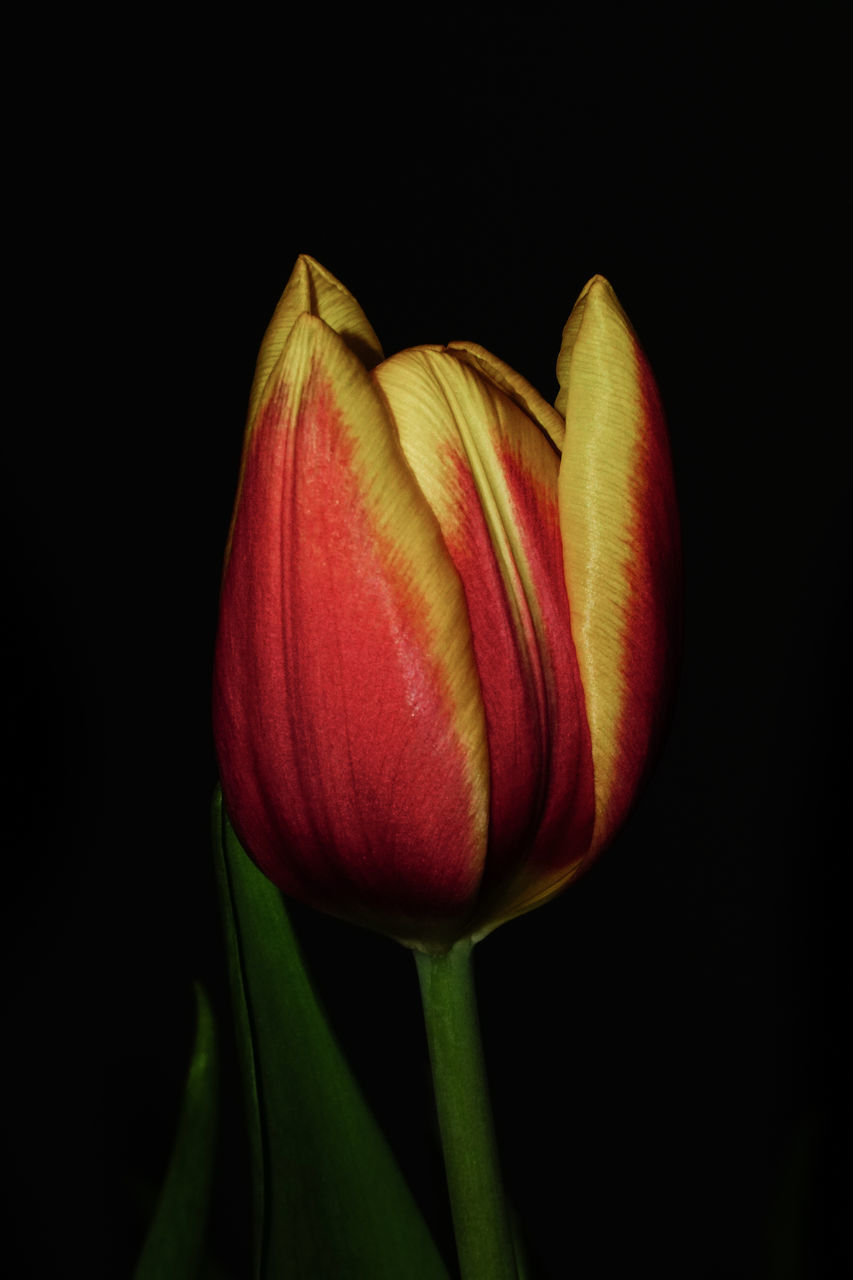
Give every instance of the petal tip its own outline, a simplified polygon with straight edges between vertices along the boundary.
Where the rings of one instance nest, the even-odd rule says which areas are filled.
[[[588,280],[583,289],[580,296],[582,297],[591,292],[596,293],[603,291],[607,291],[612,294],[613,290],[612,286],[607,278],[599,273],[597,273]]]
[[[616,310],[620,315],[624,315],[624,311],[612,286],[607,278],[600,274],[596,274],[588,280],[578,297],[575,306],[584,304],[584,308],[600,308],[604,311],[609,312]]]
[[[306,253],[299,253],[292,273],[294,276],[298,272],[300,277],[308,282],[318,279],[331,286],[346,297],[352,297],[349,290],[326,268],[315,258],[311,255]]]

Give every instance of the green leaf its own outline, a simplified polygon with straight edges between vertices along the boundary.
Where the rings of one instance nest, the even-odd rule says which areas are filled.
[[[246,1097],[252,1166],[255,1255],[254,1276],[259,1280],[317,1280],[323,1276],[357,1280],[447,1280],[447,1271],[382,1133],[365,1102],[330,1029],[310,983],[280,893],[252,863],[232,830],[217,790],[213,818],[217,871],[229,956],[229,969]]]
[[[135,1280],[189,1280],[198,1274],[202,1257],[209,1205],[216,1138],[218,1097],[218,1062],[213,1015],[208,999],[201,985],[196,982],[196,1036],[183,1097],[177,1132],[169,1164],[150,1227],[135,1272]]]

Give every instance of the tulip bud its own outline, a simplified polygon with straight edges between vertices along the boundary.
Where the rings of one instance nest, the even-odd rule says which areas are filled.
[[[258,865],[283,891],[320,909],[366,924],[422,950],[441,950],[463,936],[477,936],[556,894],[607,843],[627,814],[658,742],[671,688],[681,586],[678,523],[665,425],[653,377],[633,331],[608,283],[596,276],[582,292],[565,329],[558,364],[560,395],[553,409],[521,376],[474,343],[418,347],[384,360],[375,335],[354,298],[316,262],[301,256],[265,336],[252,389],[239,488],[225,564],[215,665],[214,728],[224,796],[233,825]]]

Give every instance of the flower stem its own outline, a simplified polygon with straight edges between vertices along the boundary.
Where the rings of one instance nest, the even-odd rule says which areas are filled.
[[[516,1280],[517,1276],[510,1223],[503,1192],[477,1014],[472,965],[473,941],[465,938],[441,956],[415,952],[420,985],[449,1194],[462,1280]]]

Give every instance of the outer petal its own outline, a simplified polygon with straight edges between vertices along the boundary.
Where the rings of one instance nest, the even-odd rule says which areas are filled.
[[[215,680],[215,730],[225,799],[235,827],[266,875],[291,894],[333,913],[361,920],[405,940],[428,942],[455,936],[454,922],[469,908],[480,884],[487,834],[488,766],[484,718],[463,591],[432,514],[406,464],[384,406],[361,363],[323,321],[304,314],[297,322],[264,392],[255,429],[247,438],[243,483],[223,585]]]
[[[581,293],[566,327],[557,368],[561,389],[556,405],[566,413],[566,428],[559,486],[566,581],[591,733],[595,776],[596,822],[592,853],[601,847],[623,821],[656,747],[667,711],[679,636],[681,574],[678,520],[666,427],[655,381],[635,334],[608,282],[597,275]]]
[[[383,358],[381,346],[366,316],[353,296],[330,272],[308,255],[300,255],[262,340],[250,395],[248,421],[251,426],[261,401],[266,383],[276,364],[297,318],[302,312],[317,316],[340,335],[367,368],[371,368]]]
[[[534,884],[555,883],[587,850],[593,819],[592,773],[583,696],[573,646],[563,576],[557,493],[559,456],[546,437],[517,404],[454,352],[420,348],[390,358],[373,375],[386,397],[407,458],[441,526],[444,539],[464,584],[486,714],[491,778],[489,855],[478,922],[515,913],[514,902]]]

